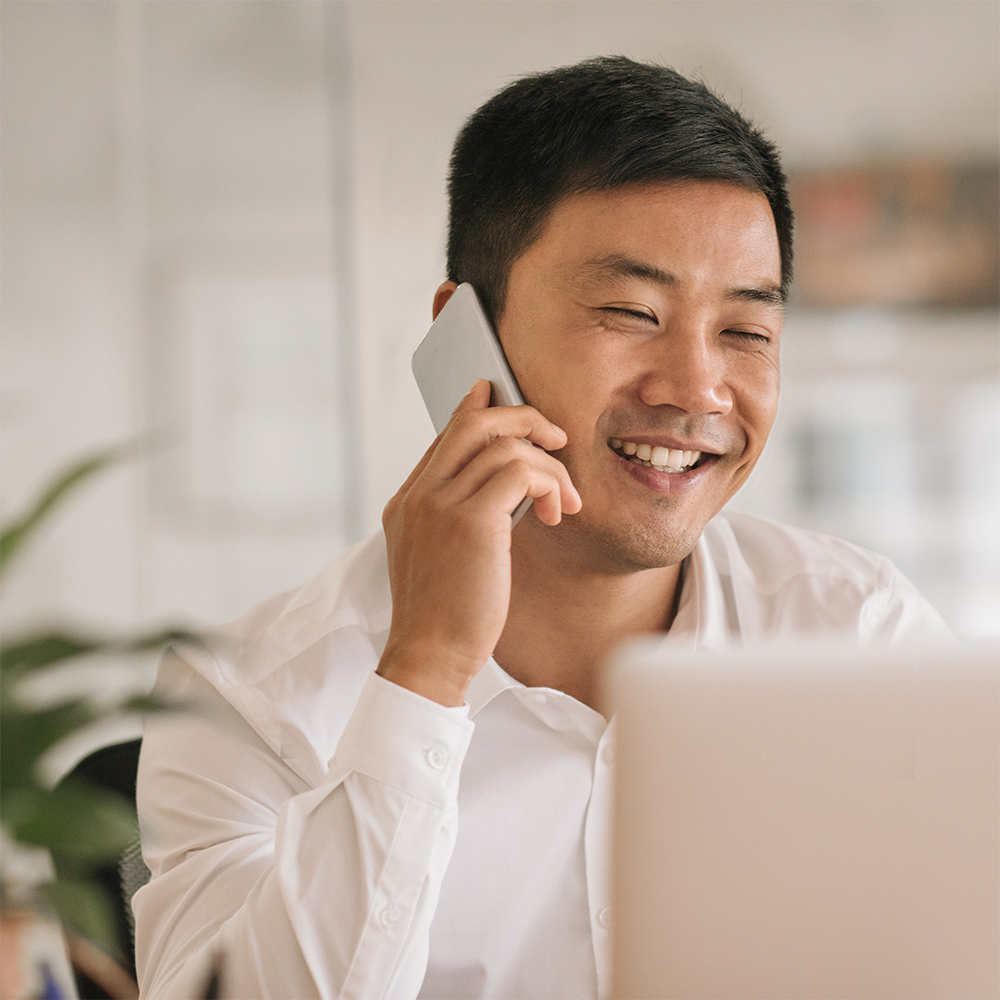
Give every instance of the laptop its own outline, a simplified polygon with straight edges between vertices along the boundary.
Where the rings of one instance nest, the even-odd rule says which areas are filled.
[[[612,664],[611,683],[619,726],[614,845],[613,997],[622,998],[969,998],[1000,997],[1000,644],[867,651],[828,643],[766,647],[719,654],[677,653],[661,640],[626,646]]]

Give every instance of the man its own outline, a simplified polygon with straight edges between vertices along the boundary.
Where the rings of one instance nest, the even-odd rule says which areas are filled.
[[[599,711],[600,664],[612,646],[637,633],[662,632],[691,649],[797,632],[847,632],[866,643],[945,631],[941,622],[888,561],[844,543],[743,516],[714,517],[750,474],[767,438],[777,406],[783,306],[791,274],[791,212],[776,151],[753,126],[702,86],[663,68],[612,57],[516,81],[476,112],[458,137],[451,165],[448,278],[434,297],[435,316],[461,280],[477,287],[529,406],[489,409],[489,384],[477,383],[385,510],[384,533],[352,549],[306,586],[265,603],[200,647],[177,649],[163,661],[160,689],[201,702],[202,712],[149,725],[140,773],[144,847],[154,880],[135,897],[138,961],[145,996],[196,996],[214,953],[223,954],[226,991],[238,997],[587,997],[607,991],[610,914],[606,829],[614,729]],[[513,531],[509,513],[528,495],[535,505]]]

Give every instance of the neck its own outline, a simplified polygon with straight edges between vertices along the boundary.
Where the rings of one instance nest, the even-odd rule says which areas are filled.
[[[601,669],[612,649],[630,637],[667,630],[675,614],[681,565],[627,572],[591,565],[563,549],[544,533],[552,531],[528,513],[512,536],[512,596],[506,624],[495,651],[496,661],[508,674],[527,686],[542,686],[564,691],[596,710],[601,711]]]

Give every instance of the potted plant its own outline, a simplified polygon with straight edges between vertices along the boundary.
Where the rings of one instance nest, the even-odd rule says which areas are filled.
[[[39,766],[45,754],[62,739],[101,718],[160,707],[153,698],[130,695],[108,703],[75,694],[40,705],[25,696],[27,682],[69,660],[93,654],[127,655],[153,650],[188,634],[171,629],[128,638],[89,635],[54,627],[13,636],[0,644],[0,946],[2,950],[0,993],[3,998],[76,996],[66,957],[62,928],[66,930],[75,964],[112,996],[138,995],[135,983],[108,957],[117,951],[116,905],[93,875],[96,866],[118,858],[139,833],[133,804],[114,792],[71,777],[53,786],[45,780]],[[95,474],[123,457],[131,447],[107,450],[79,462],[56,477],[27,512],[0,528],[0,575],[6,574],[13,560],[60,501]]]

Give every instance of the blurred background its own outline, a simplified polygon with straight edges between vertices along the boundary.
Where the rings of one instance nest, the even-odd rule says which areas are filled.
[[[998,392],[998,6],[993,0],[683,2],[501,0],[497,2],[322,2],[318,0],[4,0],[0,6],[0,126],[2,130],[2,513],[19,513],[51,472],[87,451],[158,428],[170,444],[103,477],[60,512],[5,582],[3,602],[7,627],[57,620],[122,630],[165,621],[195,625],[233,618],[259,599],[308,578],[345,545],[378,528],[381,509],[433,437],[408,362],[429,321],[431,297],[443,276],[446,164],[455,130],[482,101],[517,75],[608,52],[661,61],[702,78],[765,128],[784,150],[798,218],[798,278],[786,321],[782,407],[773,437],[753,479],[731,506],[848,538],[893,557],[962,635],[1000,635],[1000,396]]]

